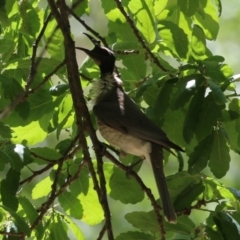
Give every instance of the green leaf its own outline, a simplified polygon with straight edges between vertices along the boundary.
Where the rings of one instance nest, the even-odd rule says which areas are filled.
[[[0,39],[0,47],[1,45],[0,52],[1,54],[8,53],[6,52],[12,51],[14,50],[16,43],[11,39],[6,39],[2,38],[4,39]]]
[[[220,178],[222,178],[226,174],[229,169],[230,158],[229,151],[229,147],[227,146],[226,139],[223,134],[221,130],[222,129],[219,129],[214,131],[214,138],[212,150],[210,155],[209,166],[211,170],[215,177]]]
[[[29,149],[23,145],[19,144],[11,144],[6,147],[4,151],[10,161],[10,164],[12,168],[16,171],[20,171],[24,166],[32,162],[32,160]]]
[[[30,7],[30,3],[25,1],[23,1],[19,3],[19,12],[22,18],[22,23],[21,30],[24,34],[28,35],[27,34],[31,36],[36,37],[37,34],[40,28],[40,20],[36,9],[31,6]]]
[[[186,216],[179,216],[176,224],[172,224],[165,222],[164,225],[164,229],[167,231],[172,231],[176,233],[187,235],[189,235],[195,231],[195,225],[193,221]]]
[[[225,68],[224,65],[220,64],[216,61],[210,61],[207,59],[203,61],[204,65],[204,69],[206,76],[207,76],[211,79],[218,83],[222,83],[229,77],[225,77],[224,72],[224,70],[227,71],[225,72],[226,76],[230,75],[230,69],[226,66]]]
[[[173,78],[165,82],[158,94],[155,103],[154,110],[157,115],[161,118],[162,118],[164,114],[167,110],[169,108],[171,95],[173,90],[174,84],[178,79],[179,78]],[[165,104],[162,104],[163,103]]]
[[[51,185],[52,187],[52,182],[49,176],[43,179],[35,185],[35,186],[32,191],[32,197],[33,199],[37,199],[43,197],[47,197],[50,192],[51,192],[52,188]]]
[[[197,125],[196,132],[195,132],[197,140],[200,141],[210,134],[215,126],[217,126],[217,121],[221,118],[222,108],[224,108],[224,105],[218,105],[216,104],[212,94],[211,92],[204,100],[201,113],[200,112],[200,117]]]
[[[9,157],[4,151],[0,150],[0,160],[1,158],[0,163],[0,171],[3,171],[6,164],[10,162],[11,161],[11,157],[10,159]]]
[[[67,191],[64,191],[58,198],[59,202],[61,206],[67,214],[68,214],[73,217],[77,219],[81,219],[83,215],[83,210],[80,202],[79,199],[74,196],[74,195]]]
[[[87,167],[83,167],[83,168],[80,175],[77,180],[72,183],[69,187],[70,190],[73,195],[76,196],[82,193],[86,195],[88,191],[89,187],[89,172]],[[71,175],[74,175],[77,169],[75,164],[72,164],[70,167],[70,171]]]
[[[201,183],[202,182],[194,184],[194,183],[187,186],[177,197],[174,201],[174,204],[175,210],[182,210],[191,207],[191,204],[198,199],[197,197],[201,194],[202,194],[205,188],[203,184]]]
[[[223,239],[219,232],[215,229],[209,228],[211,227],[206,226],[205,229],[206,232],[208,237],[212,240],[223,240]]]
[[[62,218],[58,215],[58,216],[54,218],[53,222],[51,222],[49,229],[50,233],[49,235],[49,239],[54,240],[70,240],[67,234],[66,225]]]
[[[150,0],[146,0],[144,1],[140,0],[136,0],[134,1],[130,1],[128,5],[129,8],[134,15],[136,20],[135,21],[136,26],[137,28],[142,34],[146,40],[149,44],[153,43],[156,38],[155,27],[155,23],[154,19],[152,15],[153,11],[153,2]]]
[[[178,131],[181,129],[183,129],[183,124],[185,116],[181,108],[180,110],[174,111],[169,110],[165,113],[164,118],[165,120],[162,127],[163,129],[167,134],[170,140],[182,146],[185,146],[185,140],[184,142],[182,131]]]
[[[188,43],[187,36],[183,30],[184,29],[179,28],[178,25],[174,24],[173,22],[167,21],[162,21],[158,26],[159,33],[163,41],[163,42],[173,54],[173,56],[177,56],[182,60],[186,60],[189,49],[188,48]]]
[[[178,6],[179,6],[181,11],[187,16],[190,17],[195,14],[196,10],[197,11],[199,7],[199,1],[201,0],[190,1],[192,0],[181,0],[179,1],[178,2]]]
[[[3,179],[1,182],[1,196],[2,204],[7,207],[15,211],[18,209],[18,199],[16,196],[18,190],[20,178],[20,173],[11,168],[10,168],[8,172],[7,171],[6,179]]]
[[[0,74],[0,80],[2,87],[4,91],[3,93],[5,98],[10,98],[12,100],[21,93],[23,92],[23,89],[19,82],[14,78],[9,77],[4,74]]]
[[[150,85],[144,92],[143,97],[143,98],[146,103],[150,106],[152,107],[154,106],[156,102],[156,98],[159,90],[158,89],[155,84]]]
[[[120,69],[122,76],[121,78],[124,80],[124,85],[126,90],[128,90],[128,88],[132,88],[131,89],[136,87],[136,83],[142,79],[146,76],[147,68],[145,60],[145,56],[144,52],[139,54],[123,55],[121,59],[124,66],[126,66],[126,68],[122,69]],[[126,75],[125,71],[128,71],[128,78],[124,77],[124,75]],[[131,69],[131,71],[130,71],[127,69]]]
[[[202,77],[201,76],[197,74],[192,74],[194,75],[189,75],[179,79],[175,86],[176,90],[176,91],[173,95],[171,101],[171,108],[172,110],[176,110],[180,108],[183,108],[185,105],[195,93],[195,92],[202,81]]]
[[[80,240],[85,240],[85,238],[81,230],[78,225],[73,222],[72,219],[66,216],[64,216],[65,221],[69,224],[68,225],[72,232],[75,237],[75,239]]]
[[[228,65],[227,64],[223,64],[222,66],[221,64],[220,70],[226,79],[227,78],[231,78],[233,76],[233,72],[232,68]]]
[[[23,232],[28,236],[30,236],[31,231],[30,230],[30,229],[27,224],[22,217],[19,216],[16,212],[9,208],[5,206],[0,206],[11,215],[13,219],[13,221],[16,226],[19,230],[19,232]]]
[[[204,139],[200,141],[193,151],[189,156],[188,165],[189,165],[188,170],[188,171],[190,174],[194,174],[198,173],[204,169],[207,165],[208,160],[209,160],[213,145],[214,139],[214,134],[212,133],[209,135]]]
[[[149,232],[155,233],[159,232],[159,226],[155,215],[153,211],[149,211],[151,212],[134,212],[126,214],[125,217],[129,223],[133,225],[133,226],[142,230],[143,231],[151,231]],[[164,229],[167,231],[172,231],[178,233],[185,234],[189,234],[193,232],[195,227],[194,223],[188,217],[184,216],[179,216],[176,224],[170,224],[166,222],[164,222]]]
[[[240,226],[238,222],[229,214],[225,212],[217,212],[213,217],[213,219],[216,225],[224,240],[231,240],[236,239],[236,240],[240,238]]]
[[[76,3],[77,5],[78,6],[74,8],[74,11],[77,16],[80,17],[84,14],[89,13],[89,0],[84,1],[80,1],[80,2],[77,0],[71,0],[72,4],[73,2],[73,7]]]
[[[62,33],[58,27],[57,29],[57,23],[55,19],[52,19],[49,23],[48,21],[47,27],[44,33],[44,36],[47,43],[49,39],[51,39],[50,44],[49,42],[47,50],[51,57],[57,60],[63,60],[65,55],[63,46],[64,46],[63,36]]]
[[[66,92],[68,89],[69,91],[69,84],[57,84],[59,85],[52,86],[49,90],[50,94],[53,96],[59,96]]]
[[[200,86],[196,91],[190,102],[186,116],[184,121],[183,130],[183,136],[186,143],[190,143],[191,139],[192,139],[196,129],[198,123],[199,117],[202,107],[206,89],[205,86]]]
[[[53,149],[46,147],[39,147],[37,148],[31,148],[31,152],[34,157],[37,158],[42,158],[47,160],[50,161],[50,160],[55,161],[59,160],[62,156],[60,153]],[[46,161],[44,161],[42,162],[46,164]]]
[[[129,231],[128,232],[119,234],[115,239],[116,240],[127,240],[125,239],[130,240],[153,240],[155,239],[152,235],[141,232],[137,232]]]
[[[205,58],[206,48],[206,41],[205,36],[202,29],[199,26],[195,25],[194,25],[192,34],[191,45],[193,53],[192,53],[195,59],[198,59]]]
[[[195,14],[194,13],[193,19],[194,23],[201,27],[203,30],[207,39],[211,40],[215,40],[217,36],[219,28],[217,12],[215,6],[214,7],[211,0],[206,0],[205,3],[200,5],[201,6]]]
[[[225,104],[226,102],[227,101],[225,96],[223,92],[220,87],[221,86],[218,86],[215,82],[210,79],[208,79],[208,83],[210,88],[212,91],[213,96],[215,100],[216,104],[221,105]]]
[[[229,139],[229,142],[230,146],[234,151],[239,152],[240,152],[240,144],[239,146],[240,140],[240,118],[238,117],[233,121],[229,121],[224,123],[224,129],[226,132]],[[229,111],[233,112],[239,115],[240,113],[240,100],[236,98],[233,98],[229,104]]]
[[[39,216],[36,210],[30,201],[30,200],[25,197],[20,197],[19,199],[19,203],[20,203],[24,211],[24,212],[29,220],[32,225],[34,222],[38,217]],[[42,239],[42,238],[44,234],[44,230],[42,222],[41,221],[35,229],[36,233],[36,236],[38,240]]]
[[[111,190],[110,195],[113,199],[121,201],[123,203],[129,203],[133,204],[142,201],[144,197],[144,194],[139,185],[135,180],[126,176],[126,173],[118,168],[114,168],[114,171],[110,180],[109,187],[110,185]]]
[[[140,229],[143,231],[148,231],[153,233],[157,233],[159,230],[159,228],[155,213],[152,211],[148,212],[138,211],[140,212],[134,211],[136,212],[127,213],[125,216],[126,220],[135,227]]]
[[[87,194],[81,193],[78,197],[79,201],[80,200],[83,210],[83,214],[82,221],[90,225],[94,225],[98,224],[104,219],[104,215],[102,207],[100,203],[96,192],[93,188],[93,183],[91,179],[89,182],[89,188]]]

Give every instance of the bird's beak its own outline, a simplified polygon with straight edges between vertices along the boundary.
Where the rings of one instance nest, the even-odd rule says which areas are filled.
[[[91,41],[94,45],[94,49],[93,50],[89,50],[81,47],[74,47],[77,49],[81,50],[85,52],[89,55],[91,56],[91,52],[94,51],[95,47],[100,47],[100,41],[95,39],[90,35],[86,33],[83,32],[83,34],[87,36]]]
[[[100,43],[100,41],[95,39],[90,35],[86,33],[82,33],[85,35],[89,38],[94,45],[94,48],[91,50],[85,48],[79,47],[74,47],[77,49],[83,51],[90,57],[99,65],[100,64],[98,59],[100,58],[98,49],[100,49],[101,48]]]

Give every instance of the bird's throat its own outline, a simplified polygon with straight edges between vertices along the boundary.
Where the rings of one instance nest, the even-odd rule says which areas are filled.
[[[101,78],[96,81],[93,86],[93,90],[95,99],[95,103],[97,99],[100,98],[109,92],[115,87],[119,87],[122,85],[122,81],[116,76],[112,74],[106,74],[108,75],[101,76]]]

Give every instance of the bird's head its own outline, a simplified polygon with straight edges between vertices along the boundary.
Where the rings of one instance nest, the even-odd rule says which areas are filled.
[[[99,66],[101,73],[101,75],[105,75],[111,73],[113,73],[114,69],[115,61],[115,56],[113,52],[109,49],[105,47],[101,46],[100,41],[97,40],[93,38],[93,37],[86,33],[84,33],[91,41],[94,45],[94,48],[91,50],[86,49],[81,47],[77,47],[75,48],[83,51]]]

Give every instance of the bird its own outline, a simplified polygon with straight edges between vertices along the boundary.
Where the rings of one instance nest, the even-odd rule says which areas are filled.
[[[150,161],[158,190],[161,199],[163,214],[166,221],[170,223],[177,223],[177,217],[169,193],[163,169],[163,148],[173,153],[171,149],[174,149],[178,151],[183,151],[182,148],[169,140],[165,132],[154,123],[146,116],[135,102],[125,93],[122,81],[114,72],[116,58],[114,52],[107,47],[101,46],[101,42],[90,35],[86,33],[84,33],[91,41],[94,45],[94,49],[90,50],[80,47],[75,47],[75,48],[84,52],[97,64],[100,70],[100,77],[96,82],[94,87],[95,97],[93,107],[93,112],[96,118],[98,129],[103,138],[113,146],[119,149],[122,153],[135,155]]]

